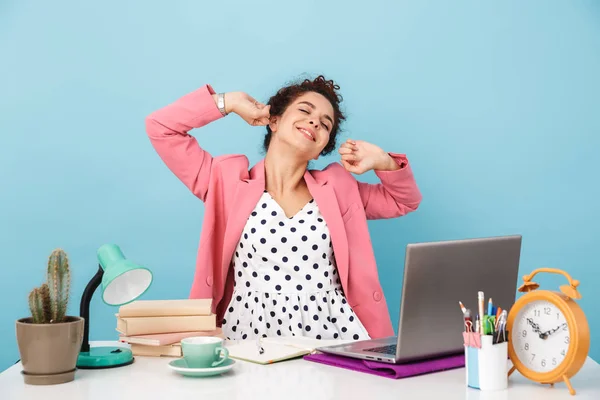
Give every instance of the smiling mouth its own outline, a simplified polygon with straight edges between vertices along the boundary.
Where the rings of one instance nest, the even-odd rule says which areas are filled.
[[[309,131],[303,128],[297,128],[302,134],[310,140],[314,142],[315,140],[316,142],[314,135]]]

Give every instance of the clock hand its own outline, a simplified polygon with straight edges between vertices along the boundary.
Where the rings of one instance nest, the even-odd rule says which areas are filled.
[[[546,338],[550,335],[561,329],[562,327],[567,325],[568,324],[564,323],[553,329],[540,334],[540,337]]]
[[[527,321],[532,327],[533,331],[539,335],[540,339],[545,339],[547,338],[547,334],[546,333],[542,333],[540,328],[538,324],[534,322],[531,318],[528,318]]]
[[[541,331],[538,324],[535,323],[531,318],[527,318],[527,322],[532,326],[534,332],[540,334],[541,336]]]

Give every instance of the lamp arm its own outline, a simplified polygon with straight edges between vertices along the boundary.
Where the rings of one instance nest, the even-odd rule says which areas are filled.
[[[89,339],[89,313],[90,303],[93,295],[95,291],[100,284],[101,283],[104,272],[103,268],[99,265],[98,271],[96,273],[88,283],[85,289],[81,298],[80,307],[80,315],[84,320],[84,332],[82,344],[81,348],[81,352],[90,352]]]

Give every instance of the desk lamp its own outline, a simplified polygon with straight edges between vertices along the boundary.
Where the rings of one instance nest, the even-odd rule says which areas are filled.
[[[90,348],[89,341],[89,310],[91,298],[101,283],[102,299],[106,305],[118,306],[132,302],[143,294],[148,288],[152,282],[152,274],[150,270],[126,259],[119,247],[113,244],[105,244],[98,249],[97,254],[99,262],[99,269],[87,285],[82,296],[80,306],[80,316],[84,318],[84,334],[81,348],[77,363],[77,368],[84,369],[92,369],[109,368],[133,364],[133,355],[130,349],[121,347],[95,346]]]

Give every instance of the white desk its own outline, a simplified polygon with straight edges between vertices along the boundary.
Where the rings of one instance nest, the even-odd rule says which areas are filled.
[[[182,399],[184,395],[191,399],[215,400],[220,399],[236,400],[301,399],[317,400],[322,399],[344,399],[405,400],[434,398],[440,400],[474,399],[491,400],[542,400],[571,399],[575,400],[600,399],[600,365],[588,357],[585,367],[571,381],[577,392],[576,396],[571,396],[563,383],[552,388],[531,383],[515,372],[509,379],[509,389],[498,392],[483,392],[465,387],[465,373],[463,368],[421,376],[396,380],[319,364],[299,359],[264,366],[237,360],[234,369],[220,376],[205,378],[191,378],[180,376],[168,368],[167,364],[172,358],[137,357],[132,365],[112,369],[94,370],[78,370],[74,381],[59,385],[41,386],[27,385],[22,381],[20,362],[0,374],[0,400],[41,399],[47,400],[96,399],[100,400],[115,399]]]

